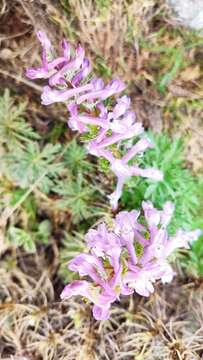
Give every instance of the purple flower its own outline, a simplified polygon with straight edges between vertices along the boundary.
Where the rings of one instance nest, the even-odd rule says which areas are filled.
[[[116,272],[118,271],[120,265],[119,261],[121,253],[121,247],[120,238],[113,232],[108,231],[105,225],[106,224],[102,224],[100,225],[99,225],[97,230],[91,229],[87,234],[85,238],[86,242],[92,253],[96,256],[104,258],[107,258],[109,262]]]
[[[53,58],[53,49],[50,41],[46,35],[43,31],[39,31],[36,33],[39,40],[41,44],[42,48],[42,58],[43,66],[46,67],[49,61],[50,62]]]
[[[106,320],[109,316],[109,310],[111,303],[119,299],[120,294],[127,295],[133,292],[127,286],[122,283],[121,278],[122,268],[120,267],[116,273],[112,267],[106,265],[106,269],[103,268],[101,273],[101,268],[94,263],[91,257],[87,257],[84,262],[80,258],[76,259],[74,266],[69,266],[70,269],[77,269],[73,271],[78,271],[83,274],[89,275],[93,282],[84,280],[79,281],[75,281],[65,287],[61,295],[62,299],[70,297],[74,295],[80,295],[85,297],[89,300],[94,304],[93,309],[93,314],[96,320]]]
[[[92,85],[91,84],[87,84],[76,88],[61,90],[57,90],[50,88],[52,87],[46,86],[44,88],[41,96],[42,104],[45,105],[49,105],[58,102],[65,102],[70,99],[76,96],[82,92],[83,93],[88,91],[92,89]]]
[[[125,114],[127,110],[129,110],[131,102],[130,98],[127,96],[125,95],[120,98],[117,99],[117,103],[113,110],[113,118],[119,119],[118,118],[121,116]]]
[[[84,297],[94,304],[93,309],[93,315],[96,320],[107,320],[109,316],[109,311],[111,303],[115,301],[116,299],[116,294],[109,294],[99,287],[94,285],[89,282],[85,280],[75,280],[70,284],[66,286],[61,294],[61,299],[68,299],[73,296],[78,295]]]
[[[64,86],[67,88],[71,87],[75,87],[80,84],[82,80],[83,80],[88,76],[91,71],[91,66],[88,59],[84,58],[84,50],[79,44],[75,51],[71,48],[70,44],[63,40],[61,44],[62,52],[62,56],[58,57],[54,59],[54,55],[53,49],[49,40],[44,32],[40,31],[37,34],[42,46],[42,66],[37,68],[33,68],[27,69],[26,76],[32,79],[36,79],[40,78],[49,79],[49,86]]]
[[[70,116],[68,122],[69,127],[73,130],[77,130],[81,133],[90,131],[89,130],[88,125],[97,126],[98,128],[98,126],[104,129],[108,129],[107,117],[106,114],[101,113],[98,117],[87,115],[89,114],[79,114],[78,111],[78,105],[74,104],[69,104],[68,107],[70,114]]]
[[[42,46],[42,66],[38,68],[32,68],[27,70],[27,76],[33,79],[40,78],[48,79],[48,84],[43,89],[41,97],[41,101],[43,105],[49,105],[55,103],[62,102],[66,104],[70,114],[68,124],[72,130],[77,130],[79,133],[90,132],[91,141],[86,144],[86,148],[89,153],[95,156],[104,158],[109,161],[111,169],[117,178],[117,185],[115,190],[109,197],[113,209],[116,209],[126,180],[133,176],[141,176],[160,181],[163,176],[161,172],[155,169],[142,169],[135,165],[130,165],[127,163],[136,156],[152,146],[147,139],[142,139],[130,148],[126,141],[142,134],[144,130],[142,124],[136,121],[135,113],[130,108],[131,101],[129,97],[125,95],[117,99],[115,104],[110,110],[103,105],[102,101],[123,91],[126,86],[121,80],[112,80],[109,84],[105,85],[104,81],[100,78],[88,78],[91,72],[91,66],[89,61],[85,56],[84,50],[79,44],[75,50],[64,39],[61,44],[61,53],[59,57],[55,57],[51,43],[44,32],[40,31],[37,35]],[[120,154],[121,150],[128,150],[121,158]],[[92,140],[92,133],[95,134]]]
[[[124,279],[124,280],[128,285],[131,288],[138,294],[142,296],[148,296],[152,293],[154,292],[154,288],[152,284],[156,281],[151,271],[149,271],[146,269],[141,269],[137,267],[137,269],[133,271],[129,271],[125,274]]]
[[[121,248],[120,239],[115,233],[108,231],[105,225],[101,224],[97,230],[91,229],[86,236],[86,241],[91,253],[87,254],[83,253],[75,257],[69,264],[69,269],[72,271],[78,272],[80,276],[89,276],[91,281],[82,280],[80,281],[76,281],[66,286],[61,295],[61,298],[68,298],[74,295],[80,295],[85,297],[94,303],[93,312],[95,319],[100,320],[106,320],[109,316],[109,310],[111,303],[119,299],[119,295],[128,295],[132,293],[132,290],[127,287],[122,281],[121,275],[122,277],[123,268],[120,262]]]
[[[73,77],[71,82],[73,86],[76,86],[91,73],[92,69],[91,65],[88,59],[86,58],[84,58],[84,59],[81,66],[81,70]]]
[[[45,33],[41,31],[39,31],[38,33],[37,31],[37,36],[41,44],[42,48],[42,66],[37,68],[31,68],[27,69],[26,74],[27,77],[33,79],[43,78],[46,79],[53,75],[56,71],[57,67],[58,67],[66,62],[66,57],[64,56],[54,59],[54,54],[52,46],[49,39],[47,37]]]
[[[67,79],[71,84],[73,79],[79,70],[81,72],[80,68],[82,67],[82,70],[86,65],[86,61],[88,61],[88,60],[84,58],[85,52],[84,54],[84,49],[79,45],[76,50],[75,52],[75,56],[71,59],[70,60],[65,62],[63,67],[57,71],[54,75],[50,77],[49,81],[49,85],[52,86],[56,86],[62,84],[66,84]],[[82,81],[83,77],[81,77]]]
[[[171,282],[175,273],[172,268],[167,261],[158,261],[160,262],[149,263],[142,267],[136,267],[129,264],[129,270],[124,276],[123,281],[129,286],[127,287],[133,288],[136,293],[142,296],[148,296],[154,292],[154,283],[160,279],[162,283],[166,283]]]
[[[80,254],[70,261],[69,265],[69,269],[76,272],[86,279],[77,280],[66,286],[61,295],[62,298],[68,298],[75,295],[80,295],[87,298],[93,305],[93,316],[98,320],[103,320],[108,319],[110,307],[112,303],[119,300],[121,295],[129,295],[134,292],[142,296],[148,296],[154,292],[154,284],[158,279],[163,283],[171,282],[175,273],[168,261],[168,257],[179,247],[188,247],[191,241],[195,241],[201,233],[199,229],[189,232],[179,230],[174,236],[170,238],[167,231],[167,227],[174,209],[173,204],[169,202],[165,203],[163,210],[156,209],[151,202],[143,202],[143,206],[145,221],[145,226],[140,221],[140,212],[136,210],[120,212],[113,221],[110,229],[104,224],[99,225],[97,229],[90,229],[85,238],[89,252]]]
[[[116,210],[118,206],[118,201],[122,194],[123,187],[126,181],[133,176],[139,176],[152,179],[152,180],[159,181],[163,180],[163,176],[162,172],[158,170],[153,168],[143,169],[135,165],[128,165],[128,162],[131,160],[139,153],[139,154],[143,152],[148,148],[153,146],[147,138],[142,138],[133,146],[127,152],[122,158],[116,158],[113,154],[109,149],[109,146],[136,135],[140,135],[143,131],[142,125],[139,123],[133,123],[128,128],[126,123],[126,128],[123,132],[119,133],[113,132],[111,136],[106,136],[106,129],[102,133],[103,137],[101,140],[101,133],[99,133],[98,137],[88,143],[87,148],[88,152],[93,155],[99,157],[103,157],[109,161],[111,169],[117,178],[117,185],[115,190],[109,197],[112,208]],[[120,121],[125,121],[124,119]]]
[[[137,231],[142,231],[144,230],[144,226],[138,223],[138,218],[140,214],[137,210],[133,210],[129,212],[125,211],[120,212],[116,217],[114,222],[115,232],[115,233],[119,235],[121,240],[120,240],[122,245],[126,247],[129,253],[132,263],[136,264],[137,262],[137,258],[135,249],[134,245],[135,235],[139,232]],[[146,243],[146,240],[140,234],[141,242],[142,243]]]
[[[133,165],[128,165],[128,161],[134,156],[137,151],[140,151],[140,148],[146,148],[146,139],[141,139],[136,149],[137,144],[126,153],[121,159],[117,159],[112,156],[111,160],[108,156],[111,165],[111,169],[117,177],[118,181],[117,182],[116,190],[109,196],[111,205],[113,209],[116,209],[118,205],[118,201],[122,194],[122,190],[126,180],[133,176],[139,176],[152,179],[152,180],[159,181],[163,180],[163,176],[162,172],[158,170],[153,168],[143,169],[137,166]]]
[[[93,91],[88,93],[89,94],[82,95],[78,98],[77,103],[80,104],[86,101],[91,102],[96,100],[96,99],[100,101],[106,99],[111,96],[121,92],[126,88],[126,86],[122,81],[118,80],[112,80],[106,87],[101,79],[93,79],[92,83],[93,87]]]
[[[181,248],[185,248],[188,249],[190,246],[190,244],[197,240],[202,233],[203,232],[199,229],[198,229],[188,232],[181,229],[176,232],[176,233],[166,245],[165,252],[166,256],[168,256],[172,253],[177,249],[181,247]]]

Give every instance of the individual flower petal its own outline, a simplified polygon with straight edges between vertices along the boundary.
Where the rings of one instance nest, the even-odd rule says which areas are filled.
[[[109,200],[110,200],[110,204],[113,210],[116,210],[118,206],[118,202],[122,194],[123,186],[124,186],[124,182],[125,182],[123,178],[118,178],[117,185],[116,184],[116,189],[113,193],[108,196]]]
[[[84,296],[90,300],[92,299],[89,292],[90,286],[91,286],[89,282],[85,280],[75,280],[70,284],[65,286],[65,287],[60,295],[61,299],[69,298],[76,295]]]
[[[81,93],[81,92],[85,92],[91,90],[92,87],[91,84],[87,84],[77,88],[65,90],[57,90],[50,88],[52,87],[46,86],[43,89],[43,91],[41,96],[42,104],[45,105],[49,105],[53,103],[60,102],[65,102],[75,96]]]
[[[183,230],[178,230],[176,234],[168,241],[165,249],[166,255],[167,256],[168,256],[174,251],[178,248],[189,248],[191,243],[197,240],[201,234],[203,232],[199,229],[194,230],[189,232],[187,232]]]
[[[63,55],[66,59],[68,61],[70,60],[71,54],[71,47],[70,43],[68,43],[64,38],[61,43],[61,47],[62,49]]]
[[[93,308],[93,315],[96,320],[107,320],[109,317],[109,306],[104,307],[100,307],[96,305],[94,305]]]
[[[85,58],[83,61],[82,66],[81,72],[80,70],[72,79],[71,82],[73,86],[76,86],[84,79],[89,75],[92,69],[90,64],[89,60]]]
[[[83,62],[84,58],[84,49],[79,45],[76,51],[75,57],[68,62],[65,63],[63,67],[54,74],[49,80],[49,85],[51,86],[55,86],[61,83],[59,82],[65,78],[67,78],[71,83],[72,79],[77,71],[78,70],[79,70]]]
[[[152,146],[151,142],[146,138],[142,138],[123,156],[123,160],[126,162],[127,162],[133,158],[136,155],[141,152],[144,152],[147,148],[151,148]]]
[[[107,275],[100,259],[90,254],[82,253],[81,253],[69,262],[68,268],[72,271],[74,272],[78,272],[80,276],[87,276],[87,275],[94,281],[98,284],[103,285],[107,277]]]
[[[88,127],[86,126],[84,122],[79,121],[78,116],[78,106],[76,104],[72,103],[67,106],[70,113],[70,116],[68,122],[69,127],[74,131],[79,131],[79,133],[83,133],[88,131]]]
[[[153,228],[153,226],[157,226],[156,227],[159,225],[161,217],[160,212],[159,210],[155,209],[152,203],[153,202],[147,201],[143,201],[142,203],[142,207],[144,211],[144,215],[146,220],[149,227],[149,228]]]
[[[104,82],[99,79],[100,83],[99,84],[97,79],[97,81],[93,81],[92,83],[94,86],[94,87],[93,91],[88,93],[84,95],[82,95],[78,98],[77,103],[80,104],[86,101],[91,101],[96,99],[99,100],[104,100],[111,96],[124,90],[126,86],[125,85],[124,83],[118,80],[112,80],[108,85],[104,87],[103,83]]]
[[[163,211],[161,213],[161,222],[162,226],[167,227],[171,220],[172,216],[174,212],[174,204],[171,202],[169,201],[164,204]]]
[[[115,159],[111,165],[111,169],[117,177],[123,177],[125,179],[132,176],[132,167],[129,166],[122,161],[122,159]]]
[[[48,64],[53,58],[53,49],[50,41],[47,36],[45,32],[41,31],[38,31],[36,34],[41,44],[42,48],[42,57],[43,67],[46,68]]]
[[[128,284],[129,287],[134,289],[136,293],[140,294],[139,295],[148,297],[150,294],[154,292],[153,282],[154,284],[155,280],[151,272],[144,269],[139,269],[135,272],[131,271],[127,272],[124,276],[124,282]]]
[[[123,96],[122,97],[117,99],[117,103],[115,107],[114,106],[113,114],[115,118],[118,118],[124,114],[125,114],[125,112],[129,109],[130,105],[131,102],[130,97],[129,97],[125,95]]]

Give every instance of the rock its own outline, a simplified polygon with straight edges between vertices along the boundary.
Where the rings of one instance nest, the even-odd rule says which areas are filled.
[[[182,23],[191,28],[197,30],[202,30],[202,35],[203,33],[203,0],[168,0],[171,5],[174,9],[178,16],[178,17]]]

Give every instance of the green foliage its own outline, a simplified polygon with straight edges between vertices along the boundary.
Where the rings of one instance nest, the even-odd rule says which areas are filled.
[[[43,244],[47,245],[49,241],[49,236],[50,238],[52,227],[51,229],[51,224],[49,220],[42,220],[44,221],[37,223],[36,221],[33,225],[33,229],[32,230],[28,229],[23,229],[19,227],[13,226],[9,226],[7,233],[7,239],[9,243],[19,247],[20,246],[22,246],[25,250],[26,251],[32,253],[36,251],[36,246],[37,242],[43,243]]]
[[[198,46],[202,46],[203,42],[202,38],[198,32],[179,28],[170,28],[167,26],[161,26],[158,31],[151,33],[150,38],[142,37],[140,39],[140,47],[148,52],[150,61],[148,71],[153,78],[153,83],[158,91],[167,95],[167,86],[181,74],[182,70],[187,69],[188,66],[195,65],[199,62],[195,56],[193,60],[190,56],[190,50],[194,49],[198,50]]]
[[[109,172],[109,164],[108,160],[103,158],[99,158],[98,161],[98,166],[101,171],[105,172]]]
[[[35,233],[35,240],[40,242],[46,245],[48,244],[50,235],[51,235],[52,228],[51,224],[49,220],[44,220],[38,224],[38,228],[36,232]]]
[[[24,230],[20,228],[14,226],[10,226],[7,232],[7,237],[9,242],[14,245],[17,246],[23,246],[24,249],[28,252],[35,252],[36,249],[35,244],[30,234]]]
[[[8,157],[9,167],[9,173],[15,182],[18,187],[19,185],[22,189],[27,188],[37,181],[39,178],[40,180],[38,185],[40,189],[46,193],[50,191],[54,184],[54,180],[61,174],[64,168],[61,162],[55,161],[56,157],[59,153],[61,149],[60,144],[53,145],[51,144],[46,144],[41,150],[39,143],[35,142],[32,142],[27,145],[26,149],[19,148]]]
[[[92,164],[86,160],[86,152],[84,148],[84,147],[78,145],[75,139],[73,139],[70,143],[65,152],[63,156],[65,165],[66,165],[71,172],[75,175],[81,173],[83,173],[92,172],[93,168]]]
[[[25,120],[23,116],[27,105],[25,102],[15,105],[14,99],[11,97],[8,89],[6,89],[3,96],[0,99],[0,144],[4,145],[8,148],[23,147],[24,145],[32,140],[35,140],[40,138],[39,136],[31,127]]]
[[[160,182],[152,181],[148,179],[138,178],[132,178],[127,185],[122,197],[123,206],[129,209],[140,208],[142,200],[151,200],[157,208],[161,208],[166,201],[171,200],[175,206],[175,212],[170,226],[170,230],[173,234],[180,227],[187,229],[192,228],[200,207],[199,199],[201,192],[201,188],[199,180],[192,175],[188,169],[186,169],[183,159],[183,142],[179,139],[171,140],[168,135],[164,134],[156,135],[148,134],[154,145],[153,149],[148,150],[143,157],[139,159],[140,166],[145,168],[150,167],[154,167],[163,171],[164,176],[164,180]]]
[[[55,187],[54,191],[61,196],[61,199],[57,201],[59,208],[68,210],[71,214],[73,223],[75,224],[81,221],[81,220],[89,217],[92,211],[92,207],[90,205],[92,201],[93,196],[96,190],[87,183],[80,174],[76,179],[72,180],[66,180],[66,182],[61,182]]]
[[[112,0],[95,0],[96,8],[97,6],[98,10],[102,11],[107,10],[109,10],[111,6]]]
[[[97,209],[94,205],[97,195],[96,188],[89,184],[89,180],[94,173],[94,166],[87,161],[85,149],[73,139],[69,144],[64,143],[63,135],[66,130],[66,126],[56,123],[48,133],[42,139],[24,119],[25,104],[15,105],[16,100],[6,90],[4,95],[0,99],[0,153],[3,154],[0,169],[0,207],[4,223],[12,216],[12,219],[6,230],[6,238],[11,244],[22,247],[29,252],[35,252],[37,243],[47,244],[52,233],[52,219],[48,218],[52,214],[57,221],[61,217],[67,220],[67,212],[71,215],[72,227],[96,213]]]
[[[200,236],[200,238],[192,244],[191,249],[191,251],[187,252],[187,254],[183,256],[181,260],[183,267],[185,267],[188,273],[193,276],[195,277],[199,277],[203,278],[203,236]]]
[[[84,233],[73,232],[75,233],[71,234],[65,233],[64,236],[63,243],[63,247],[60,252],[60,267],[59,272],[60,276],[64,279],[64,281],[68,283],[69,282],[76,278],[77,274],[74,273],[70,271],[67,267],[67,263],[78,254],[82,252],[85,252],[86,247],[84,241]]]
[[[112,72],[108,65],[106,63],[104,59],[99,56],[98,55],[95,61],[95,65],[94,65],[97,72],[99,76],[104,77],[107,79],[110,79],[112,76]]]
[[[158,88],[160,92],[164,92],[165,91],[168,84],[177,76],[178,72],[181,67],[183,63],[183,57],[184,53],[183,49],[179,48],[181,49],[174,49],[174,51],[172,55],[171,54],[171,59],[170,64],[171,68],[166,72],[160,80],[160,82],[158,86]]]
[[[137,159],[144,168],[151,167],[155,167],[163,171],[165,179],[161,182],[155,182],[150,180],[138,179],[132,178],[129,182],[124,191],[122,198],[122,202],[124,207],[129,209],[140,208],[142,200],[151,200],[157,208],[161,208],[166,201],[171,200],[175,206],[175,211],[168,231],[172,234],[179,228],[183,228],[187,230],[198,228],[203,229],[203,202],[202,198],[203,188],[203,183],[201,179],[194,176],[191,173],[185,166],[183,158],[183,141],[180,139],[171,140],[168,135],[164,134],[156,135],[148,134],[154,145],[142,158]],[[203,276],[203,236],[201,236],[192,246],[190,251],[185,251],[183,256],[180,257],[182,265],[188,273],[197,276]]]

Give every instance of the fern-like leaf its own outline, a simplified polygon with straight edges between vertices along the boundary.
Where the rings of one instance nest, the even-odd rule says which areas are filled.
[[[25,102],[21,102],[19,105],[15,105],[14,98],[11,97],[8,89],[6,89],[3,96],[0,99],[0,145],[4,144],[8,149],[15,149],[15,147],[22,147],[31,140],[36,140],[40,138],[40,137],[32,128],[29,123],[27,123],[23,116],[27,105]]]

